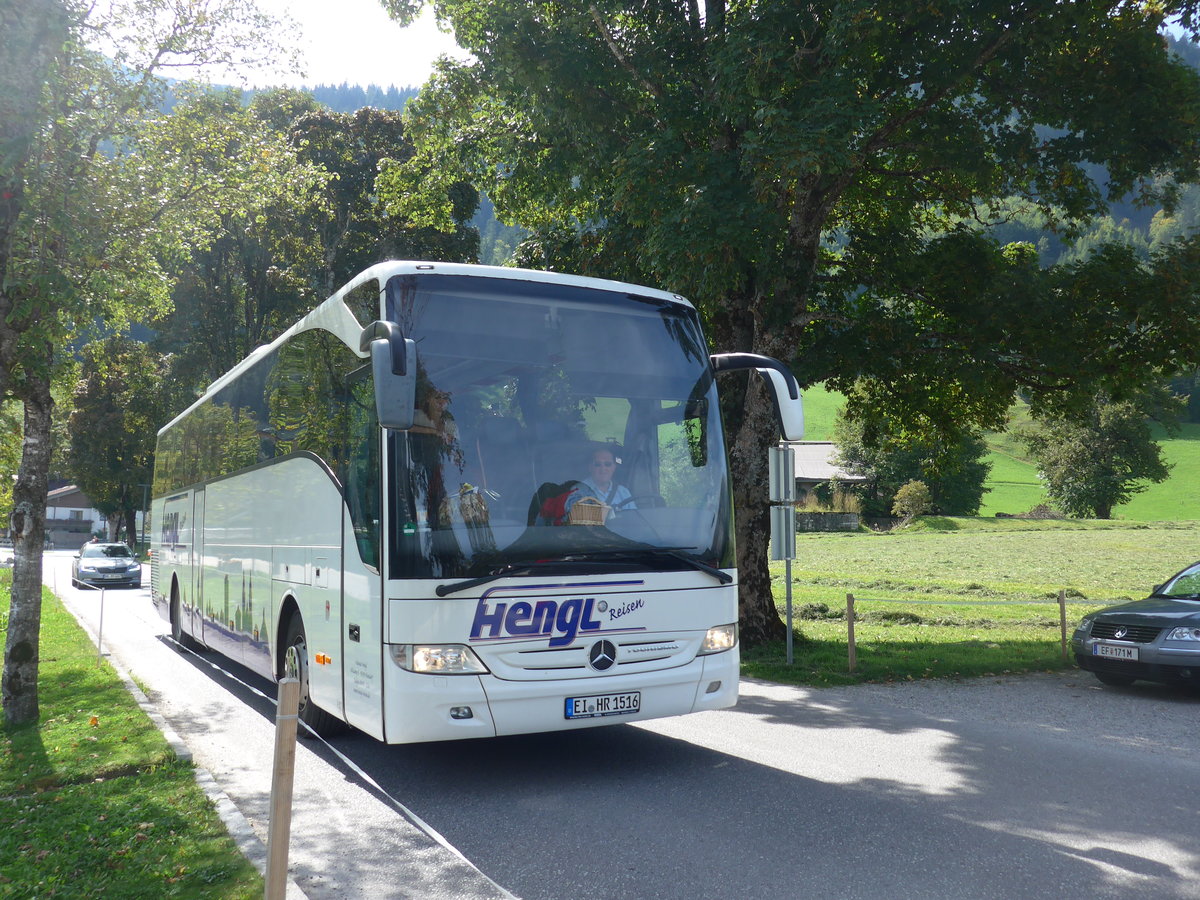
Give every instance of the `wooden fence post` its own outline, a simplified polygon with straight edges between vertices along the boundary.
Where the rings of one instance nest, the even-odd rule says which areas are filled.
[[[1067,638],[1066,611],[1066,593],[1065,589],[1060,589],[1058,598],[1060,613],[1061,647],[1062,657],[1064,661],[1068,659]]]
[[[286,892],[294,775],[300,682],[297,678],[289,676],[279,681],[276,727],[276,735],[268,837],[268,854],[264,894],[265,900],[282,900]]]
[[[855,615],[854,598],[853,594],[848,593],[846,599],[847,606],[846,613],[848,632],[848,653],[849,671],[854,672],[856,668],[856,655],[855,632],[854,627]]]
[[[103,655],[102,648],[105,605],[105,589],[102,584],[100,588],[99,621],[97,635],[97,666],[102,665]]]

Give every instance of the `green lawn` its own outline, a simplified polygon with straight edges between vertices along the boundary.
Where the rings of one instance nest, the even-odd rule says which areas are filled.
[[[226,900],[262,897],[263,880],[233,843],[215,810],[195,781],[192,766],[177,759],[158,730],[138,706],[107,662],[97,666],[96,647],[48,589],[43,595],[39,674],[40,721],[32,726],[0,728],[0,898],[220,898]],[[0,570],[0,641],[7,631],[11,570]]]
[[[828,441],[833,439],[833,430],[837,413],[844,401],[841,394],[828,391],[822,384],[805,389],[802,393],[805,421],[805,441]]]
[[[744,651],[744,674],[792,683],[827,684],[934,677],[973,676],[1060,668],[1074,663],[1062,659],[1058,593],[1066,591],[1069,628],[1087,611],[1145,596],[1152,586],[1200,556],[1200,522],[1159,523],[933,518],[896,533],[798,534],[792,573],[792,595],[797,645],[795,666],[785,666],[783,643]],[[852,675],[847,668],[846,594],[857,597],[856,633],[860,666]],[[784,563],[772,563],[774,594],[782,616],[785,603]]]
[[[1114,513],[1118,518],[1141,521],[1200,519],[1200,424],[1183,425],[1180,435],[1174,438],[1166,438],[1160,434],[1165,458],[1173,467],[1168,480],[1158,485],[1150,485],[1145,492],[1132,498],[1129,503],[1117,508]]]
[[[1172,467],[1170,478],[1161,484],[1153,484],[1114,511],[1115,519],[1144,522],[1200,520],[1200,424],[1185,424],[1177,437],[1169,438],[1159,429],[1155,437],[1162,445],[1165,459]],[[980,511],[980,516],[993,516],[997,513],[1020,514],[1046,501],[1034,466],[1023,458],[1024,448],[1011,433],[988,434],[990,452],[986,459],[992,466]],[[831,440],[836,415],[843,402],[842,396],[819,385],[808,389],[804,393],[807,440]],[[1022,405],[1013,408],[1010,424],[1028,423],[1027,408]]]
[[[992,466],[986,485],[987,489],[980,510],[980,516],[993,516],[999,512],[1014,514],[1023,513],[1044,502],[1045,496],[1034,465],[1001,452],[993,451],[985,458]]]

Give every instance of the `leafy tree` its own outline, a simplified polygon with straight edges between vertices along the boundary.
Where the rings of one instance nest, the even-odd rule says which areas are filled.
[[[211,117],[230,121],[248,150],[252,135],[275,149],[271,177],[254,195],[224,212],[215,237],[172,265],[176,276],[172,312],[161,324],[155,346],[173,355],[172,376],[198,388],[227,370],[256,347],[273,339],[298,317],[369,265],[391,258],[431,258],[456,261],[474,261],[478,251],[478,232],[467,224],[476,206],[478,193],[466,183],[449,184],[455,226],[449,233],[414,226],[404,218],[386,215],[375,194],[375,178],[384,161],[408,159],[412,153],[399,113],[366,108],[349,115],[321,109],[308,95],[287,89],[258,93],[245,109],[237,92],[210,93],[200,98]]]
[[[252,159],[260,153],[267,162],[257,173],[253,190],[228,199],[206,239],[190,241],[179,253],[163,260],[173,282],[169,312],[157,323],[156,350],[172,355],[172,378],[199,389],[264,343],[269,342],[297,317],[297,310],[310,306],[319,291],[311,276],[322,268],[321,248],[314,238],[314,220],[326,219],[321,192],[331,174],[299,158],[286,133],[295,117],[317,110],[316,102],[300,92],[287,90],[259,93],[246,108],[237,90],[207,91],[185,98],[168,119],[177,128],[190,123],[227,134],[224,150],[230,157]]]
[[[504,265],[512,259],[518,247],[530,234],[527,230],[519,226],[505,225],[496,218],[494,205],[485,197],[481,197],[479,209],[472,223],[480,234],[480,262],[493,265]]]
[[[545,264],[666,285],[700,304],[717,350],[751,350],[791,361],[805,384],[829,379],[841,391],[865,374],[888,386],[883,398],[901,419],[986,426],[998,422],[1019,387],[1038,404],[1056,404],[1126,374],[1106,348],[1136,322],[1181,321],[1197,307],[1184,249],[1155,271],[1175,283],[1174,307],[1152,294],[1137,310],[1106,302],[1094,283],[1063,292],[1041,279],[1035,254],[1012,253],[958,223],[966,219],[992,223],[997,205],[1021,197],[1067,231],[1105,210],[1105,197],[1157,199],[1150,176],[1168,172],[1185,181],[1196,176],[1200,78],[1165,47],[1158,30],[1169,16],[1192,26],[1194,2],[1147,5],[1104,0],[1057,4],[1018,0],[908,2],[904,0],[758,0],[644,4],[571,0],[439,0],[435,8],[473,59],[445,62],[406,111],[418,153],[381,191],[395,206],[434,224],[449,224],[447,206],[429,193],[465,173],[495,203],[501,220],[544,230],[537,240]],[[774,420],[760,385],[747,377],[724,383],[738,522],[741,634],[750,643],[783,636],[767,573],[767,449],[774,439]],[[1102,330],[1048,329],[1047,322],[1070,321],[1096,304],[1108,317]],[[423,0],[382,0],[394,16],[408,22]],[[1108,170],[1103,189],[1089,177],[1094,163]]]
[[[988,450],[980,431],[968,428],[949,435],[945,429],[906,428],[878,412],[850,417],[842,409],[835,423],[835,441],[838,447],[839,464],[852,474],[865,476],[866,480],[857,490],[867,515],[886,516],[891,514],[902,486],[913,481],[920,482],[928,494],[929,509],[947,515],[976,515],[981,505],[990,464],[982,460]],[[870,388],[860,383],[852,393],[858,407],[871,406],[861,395]]]
[[[439,259],[449,261],[475,261],[479,251],[479,231],[468,225],[479,204],[478,191],[463,181],[447,183],[445,198],[454,227],[444,233],[429,227],[416,227],[407,219],[388,215],[375,193],[375,182],[381,166],[403,163],[414,155],[412,145],[405,133],[402,114],[367,107],[348,115],[314,110],[293,123],[291,138],[302,160],[319,165],[333,177],[325,184],[325,219],[314,223],[322,254],[322,298],[371,264],[389,259]]]
[[[1184,398],[1185,412],[1181,417],[1184,422],[1195,423],[1200,422],[1200,371],[1192,370],[1177,375],[1169,380],[1167,387],[1170,392]]]
[[[1153,440],[1148,415],[1160,418],[1170,434],[1178,431],[1176,416],[1182,405],[1163,391],[1156,391],[1140,399],[1116,400],[1103,393],[1098,395],[1093,406],[1084,413],[1064,414],[1045,417],[1038,426],[1021,435],[1031,456],[1035,460],[1048,497],[1069,516],[1111,519],[1113,509],[1146,489],[1148,483],[1160,483],[1168,477],[1171,466],[1163,460],[1161,447]]]
[[[0,523],[8,523],[13,511],[13,480],[11,473],[16,473],[21,453],[21,407],[19,403],[11,401],[0,406]]]
[[[77,386],[71,418],[69,464],[77,484],[92,500],[98,510],[107,517],[116,517],[123,526],[127,542],[136,543],[136,512],[144,507],[145,486],[151,483],[156,432],[180,406],[178,383],[168,380],[167,360],[151,351],[146,345],[119,335],[89,344],[83,351],[82,377]]]
[[[0,6],[4,35],[0,98],[21,97],[14,121],[2,116],[6,142],[0,157],[0,184],[4,184],[0,228],[0,403],[13,398],[23,403],[22,457],[13,493],[15,568],[2,683],[3,711],[10,725],[37,719],[38,642],[46,489],[52,450],[52,382],[69,355],[64,352],[81,329],[101,318],[119,327],[135,307],[165,300],[161,273],[150,250],[167,237],[184,239],[182,212],[195,221],[218,204],[211,199],[223,181],[212,172],[227,159],[204,140],[171,142],[168,153],[148,156],[135,138],[140,134],[170,134],[170,127],[156,128],[163,89],[155,74],[190,64],[232,65],[282,56],[265,42],[276,32],[249,0],[131,0],[101,5],[27,0]]]
[[[0,61],[0,350],[0,403],[11,414],[10,399],[22,404],[22,432],[34,437],[23,442],[16,481],[8,486],[15,559],[10,613],[0,694],[7,720],[13,724],[36,719],[37,632],[40,623],[41,551],[44,538],[44,510],[51,450],[49,439],[52,403],[47,376],[38,370],[41,359],[25,360],[24,335],[37,329],[41,316],[29,297],[9,286],[10,271],[21,257],[22,215],[26,205],[26,188],[44,121],[41,86],[58,62],[68,35],[69,21],[65,8],[54,0],[2,0],[0,20],[4,35]]]

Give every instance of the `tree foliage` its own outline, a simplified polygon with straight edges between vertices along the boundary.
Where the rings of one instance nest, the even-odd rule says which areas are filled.
[[[990,466],[984,459],[989,449],[978,429],[965,428],[950,432],[944,429],[906,428],[904,423],[894,422],[878,412],[851,417],[842,409],[835,423],[835,439],[838,449],[838,461],[848,472],[866,479],[855,491],[863,500],[863,511],[870,516],[890,516],[903,485],[916,481],[921,483],[928,497],[930,511],[946,515],[976,515],[980,507]],[[863,397],[870,385],[860,383],[851,394],[859,407],[871,405]]]
[[[415,227],[405,218],[386,214],[374,184],[381,165],[412,157],[400,113],[366,108],[350,114],[323,110],[309,95],[296,91],[280,89],[257,94],[247,108],[242,106],[238,91],[202,94],[202,115],[227,122],[236,137],[229,151],[253,157],[258,146],[271,147],[271,163],[255,190],[224,211],[211,239],[168,265],[175,279],[172,311],[160,324],[156,347],[173,355],[172,376],[199,389],[248,355],[254,348],[273,339],[299,317],[363,269],[392,257],[473,262],[478,251],[478,232],[468,224],[479,198],[475,190],[462,182],[449,184],[452,228],[446,233],[427,227]]]
[[[1146,489],[1149,483],[1160,483],[1168,477],[1171,466],[1163,459],[1161,447],[1153,440],[1149,419],[1156,418],[1163,422],[1170,434],[1177,431],[1176,418],[1183,404],[1163,391],[1157,391],[1136,399],[1116,400],[1101,392],[1093,405],[1084,412],[1049,416],[1021,436],[1036,464],[1047,495],[1056,506],[1071,516],[1110,519],[1115,508]]]
[[[170,417],[170,411],[180,406],[178,384],[167,378],[167,361],[143,344],[119,335],[89,344],[83,351],[82,376],[76,387],[70,425],[69,466],[78,486],[87,494],[99,511],[107,517],[116,519],[124,527],[125,539],[132,544],[137,538],[134,525],[137,511],[143,509],[152,475],[156,432]]]
[[[0,61],[0,97],[15,104],[14,117],[1,116],[4,140],[0,161],[0,403],[13,398],[23,405],[22,456],[13,498],[15,569],[2,684],[3,710],[9,724],[36,720],[42,550],[48,473],[52,452],[53,380],[78,332],[96,320],[126,323],[131,306],[154,305],[167,297],[155,252],[163,238],[187,234],[181,211],[193,222],[220,205],[212,200],[223,185],[224,157],[206,142],[188,139],[170,143],[166,153],[149,158],[137,135],[154,132],[164,87],[156,75],[200,64],[241,65],[284,57],[269,41],[278,33],[250,0],[125,0],[93,5],[67,0],[6,1],[0,8],[4,54]]]
[[[941,424],[998,422],[1019,387],[1039,406],[1092,395],[1097,381],[1123,382],[1133,357],[1155,342],[1138,325],[1196,317],[1191,247],[1167,252],[1154,273],[1175,301],[1108,299],[1098,283],[1044,280],[1033,252],[1006,252],[979,227],[1005,222],[1002,205],[1017,197],[1067,234],[1119,198],[1159,199],[1167,175],[1184,182],[1197,176],[1200,78],[1167,49],[1158,31],[1168,17],[1192,27],[1194,2],[1147,4],[1102,0],[1050,5],[1032,0],[939,0],[918,4],[896,0],[835,0],[797,5],[789,0],[658,4],[545,0],[439,0],[435,7],[473,60],[444,63],[407,111],[418,154],[392,172],[392,202],[433,224],[446,224],[447,206],[424,190],[465,174],[492,199],[502,219],[538,229],[531,256],[547,265],[662,284],[689,296],[704,310],[716,350],[753,350],[790,361],[804,382],[828,381],[843,391],[861,376],[874,377],[896,417]],[[751,643],[783,634],[767,577],[766,453],[775,425],[760,387],[747,379],[724,384],[738,523],[742,635]],[[383,0],[402,22],[423,5],[419,0]],[[1102,186],[1089,177],[1099,164],[1108,175]]]

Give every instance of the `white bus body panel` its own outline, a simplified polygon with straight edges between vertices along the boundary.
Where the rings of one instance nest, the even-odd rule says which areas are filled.
[[[294,602],[302,615],[310,657],[319,653],[330,662],[310,665],[310,692],[315,703],[377,737],[381,730],[379,685],[381,621],[379,577],[365,566],[351,544],[348,569],[344,570],[342,546],[345,509],[339,489],[321,465],[307,456],[295,456],[208,484],[203,491],[188,491],[164,500],[156,514],[178,532],[158,533],[153,600],[166,619],[173,579],[179,584],[184,630],[206,645],[273,680],[280,651],[280,613],[286,603]],[[370,692],[370,700],[346,706],[343,701],[343,668],[351,676],[359,698]],[[346,614],[359,628],[360,641],[342,643],[342,621]]]
[[[738,694],[739,656],[737,648],[718,654],[696,656],[707,629],[736,614],[736,585],[715,585],[710,575],[676,572],[545,579],[504,579],[479,590],[476,596],[424,600],[393,598],[388,603],[388,643],[446,643],[459,634],[491,670],[482,676],[441,676],[410,673],[386,659],[386,740],[392,743],[567,730],[663,717],[735,705]],[[639,712],[585,719],[566,719],[565,702],[569,697],[639,691]],[[601,673],[588,664],[588,651],[600,640],[610,640],[616,648],[616,665]],[[509,619],[513,603],[542,608],[542,630],[536,635],[513,635],[505,627],[531,628],[534,620],[521,609]],[[557,612],[567,606],[563,622],[576,622],[575,634],[557,628]],[[452,718],[451,708],[470,706],[472,718]],[[411,582],[407,591],[428,590],[428,583]]]

